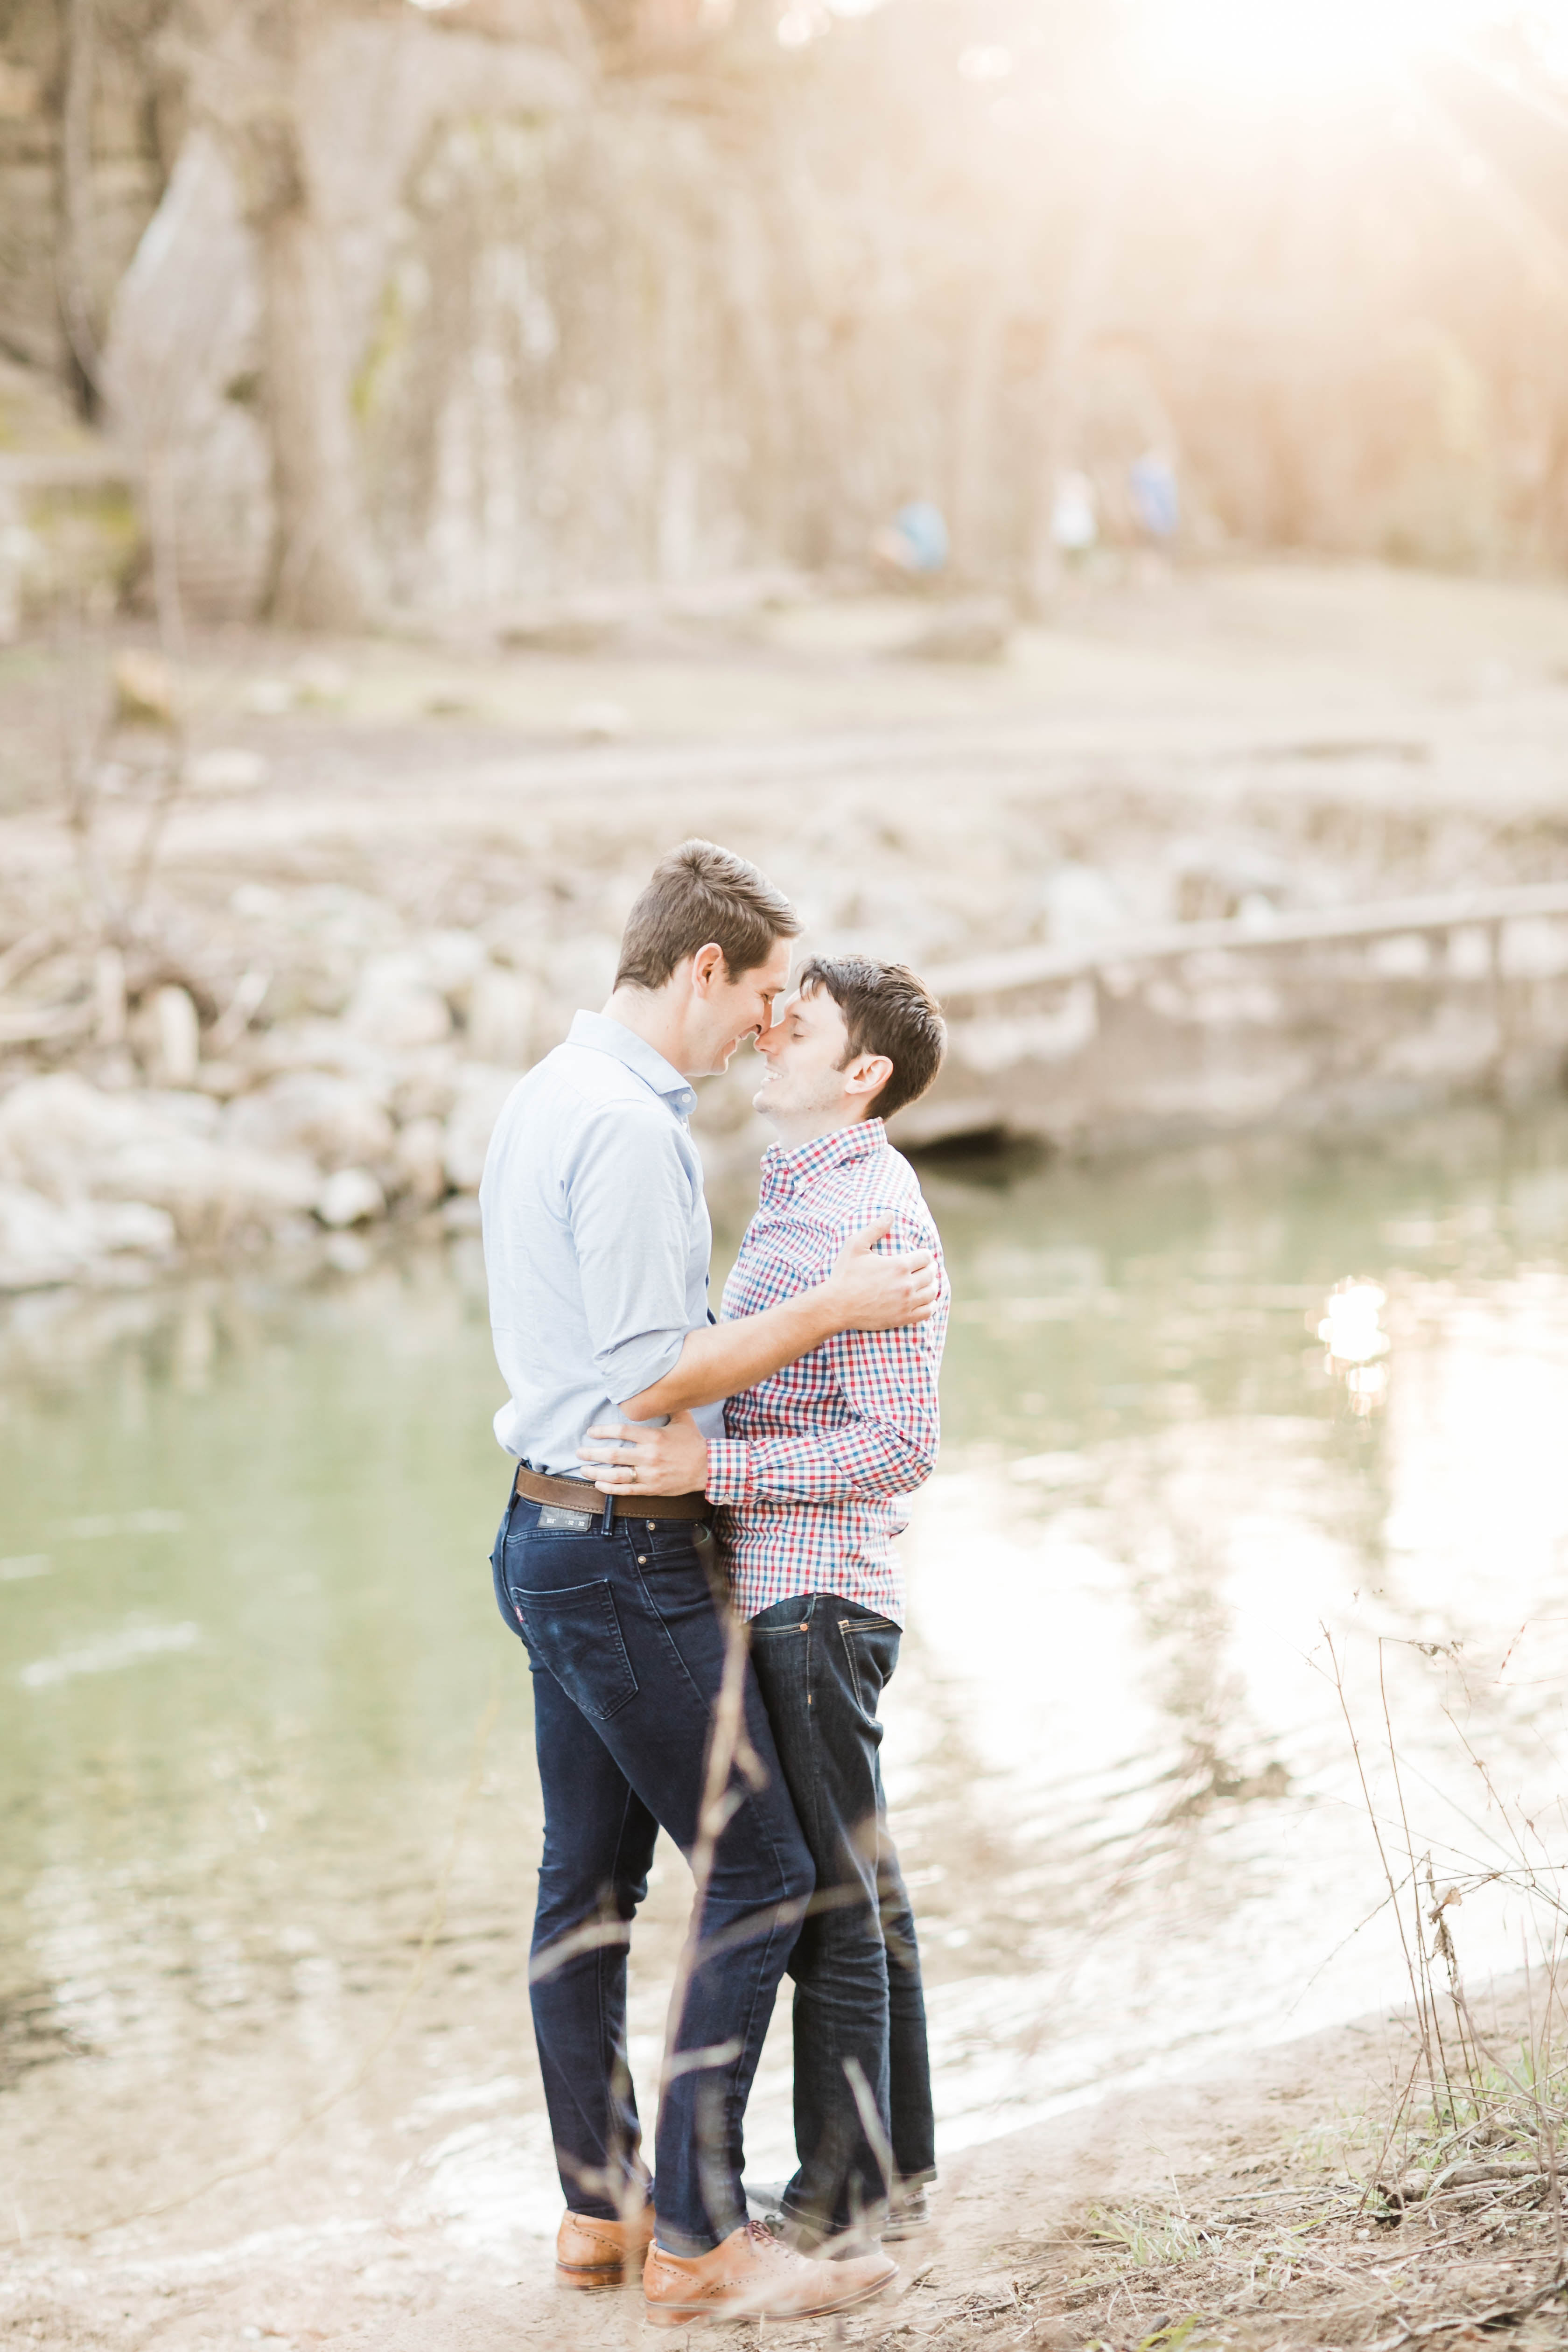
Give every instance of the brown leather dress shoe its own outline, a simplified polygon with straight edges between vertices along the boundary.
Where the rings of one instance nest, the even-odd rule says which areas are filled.
[[[654,2213],[650,2204],[633,2221],[607,2221],[566,2211],[558,2231],[556,2258],[557,2283],[566,2288],[586,2290],[618,2288],[643,2261],[653,2237]]]
[[[684,2258],[650,2244],[643,2273],[647,2320],[655,2326],[679,2326],[703,2317],[726,2320],[752,2315],[792,2318],[827,2315],[860,2304],[881,2291],[896,2276],[896,2263],[880,2253],[834,2262],[808,2259],[784,2247],[761,2224],[751,2221],[735,2231],[710,2253]]]

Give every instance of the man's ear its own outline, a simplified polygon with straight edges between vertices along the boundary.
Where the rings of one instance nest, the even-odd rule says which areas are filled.
[[[846,1075],[846,1091],[857,1095],[874,1095],[882,1089],[893,1074],[893,1066],[889,1057],[879,1055],[865,1055],[857,1058]]]
[[[709,942],[696,950],[691,960],[691,984],[694,994],[706,997],[719,980],[723,978],[725,970],[723,949],[716,943]]]

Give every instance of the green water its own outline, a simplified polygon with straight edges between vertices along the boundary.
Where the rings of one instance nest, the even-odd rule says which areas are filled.
[[[1328,1959],[1379,1893],[1319,1634],[1337,1628],[1359,1705],[1380,1636],[1424,1788],[1426,1837],[1485,1853],[1445,1727],[1457,1698],[1525,1790],[1552,1785],[1562,1664],[1550,1624],[1568,1613],[1568,1499],[1559,1417],[1568,1403],[1568,1120],[1556,1114],[1452,1117],[1337,1151],[1285,1144],[1089,1172],[994,1163],[925,1169],[953,1280],[942,1467],[910,1528],[911,1628],[889,1704],[889,1781],[926,1944],[939,2098],[951,2146],[1207,2046],[1283,2034],[1398,1992],[1391,1922]],[[487,1558],[508,1475],[489,1430],[498,1398],[476,1244],[467,1242],[307,1281],[254,1274],[155,1296],[15,1301],[0,1327],[0,2070],[30,2134],[58,2124],[89,2149],[103,2085],[149,2126],[200,2109],[204,2147],[254,2138],[382,2031],[425,1936],[435,1956],[360,2118],[367,2147],[435,2095],[502,2118],[440,2208],[460,2233],[552,2208],[521,1971],[539,1830],[523,1657],[494,1612]],[[1354,1275],[1387,1291],[1388,1391],[1363,1414],[1314,1336],[1331,1286]],[[641,1948],[633,2020],[647,2063],[681,1909],[679,1866],[660,1874]],[[759,2084],[754,2147],[777,2157],[787,2139],[786,2050]],[[1470,1912],[1477,1965],[1518,1948],[1515,1912]]]

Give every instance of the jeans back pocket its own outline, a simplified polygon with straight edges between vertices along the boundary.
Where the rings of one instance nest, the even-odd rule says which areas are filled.
[[[600,1722],[611,1718],[637,1694],[638,1686],[620,1628],[610,1581],[604,1580],[563,1590],[531,1591],[513,1589],[513,1598],[528,1647],[584,1715]]]

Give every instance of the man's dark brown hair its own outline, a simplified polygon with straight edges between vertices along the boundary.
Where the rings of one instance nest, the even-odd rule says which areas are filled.
[[[802,926],[786,898],[750,863],[721,846],[693,837],[663,857],[630,912],[623,937],[615,986],[630,985],[652,992],[663,986],[679,963],[710,942],[721,947],[726,975],[732,980],[765,962],[778,939],[796,937]]]
[[[945,1053],[947,1031],[939,1003],[917,975],[906,966],[864,956],[811,958],[802,971],[799,985],[803,996],[826,989],[841,1012],[848,1039],[845,1063],[863,1053],[886,1056],[892,1064],[892,1073],[868,1106],[867,1115],[888,1118],[926,1091],[939,1072]]]

